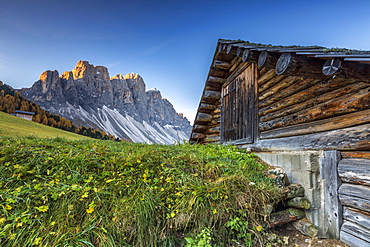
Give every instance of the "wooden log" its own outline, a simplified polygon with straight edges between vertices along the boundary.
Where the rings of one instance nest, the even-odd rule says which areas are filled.
[[[359,209],[363,211],[370,212],[370,187],[361,185],[356,185],[345,183],[339,188],[339,198],[342,204],[343,205]]]
[[[202,100],[201,98],[202,103],[208,103],[213,104],[218,101],[221,97],[221,93],[218,91],[213,91],[205,90],[203,93]]]
[[[260,130],[268,130],[281,127],[294,125],[296,124],[314,121],[335,116],[367,109],[370,107],[370,95],[368,92],[370,89],[370,87],[361,90],[358,92],[332,99],[326,102],[322,103],[310,108],[302,110],[284,117],[276,118],[270,121],[262,122],[260,124]]]
[[[293,227],[304,235],[308,236],[313,237],[317,236],[318,232],[318,228],[313,224],[307,218],[303,218],[303,219],[292,222],[292,225]]]
[[[340,235],[340,230],[343,220],[343,208],[338,198],[338,189],[341,185],[341,181],[337,174],[337,170],[338,164],[340,160],[340,152],[336,150],[324,151],[324,158],[322,164],[322,177],[324,181],[324,198],[325,202],[324,209],[324,215],[325,227],[327,230],[327,234],[330,238],[339,239]]]
[[[309,209],[311,207],[311,203],[310,202],[307,198],[303,197],[296,197],[286,201],[285,204],[290,207],[304,209]]]
[[[267,82],[276,76],[275,71],[271,69],[269,70],[258,78],[258,85],[260,86]]]
[[[220,132],[220,126],[215,126],[217,127],[213,127],[208,129],[203,133],[210,134],[218,134],[219,136]]]
[[[241,145],[240,148],[248,149],[254,152],[275,151],[284,151],[288,150],[290,151],[313,150],[370,150],[370,134],[369,132],[370,124],[364,124],[364,125],[329,131],[298,136],[294,136],[270,139],[263,139],[248,145]]]
[[[214,110],[215,108],[216,110],[216,105],[214,104],[200,103],[199,108],[198,106],[198,111],[208,111],[205,113],[209,113],[209,112]]]
[[[259,110],[260,116],[267,115],[261,119],[261,121],[266,121],[271,120],[275,118],[282,117],[319,104],[326,102],[342,96],[357,92],[361,89],[366,88],[369,84],[361,82],[346,86],[344,81],[342,88],[338,83],[329,84],[324,83],[324,84],[315,85],[303,91],[297,93],[287,98],[283,99],[264,108]]]
[[[215,69],[223,70],[227,70],[231,67],[231,63],[225,61],[215,60],[214,59],[213,66],[211,66]]]
[[[303,210],[299,209],[292,208],[288,208],[288,209],[270,214],[270,219],[268,224],[268,228],[272,228],[274,227],[283,225],[297,220],[301,219],[305,217],[305,213]]]
[[[266,73],[269,71],[270,71],[270,69],[266,67],[259,67],[258,65],[258,78],[260,78]]]
[[[262,108],[267,106],[282,99],[290,96],[311,86],[316,84],[320,81],[318,80],[309,79],[305,79],[303,80],[299,80],[295,83],[288,87],[263,100],[259,103],[259,107]]]
[[[363,227],[355,223],[348,221],[344,221],[341,231],[344,232],[348,233],[361,239],[369,243],[367,246],[370,246],[370,233],[370,229],[366,228]]]
[[[280,56],[278,53],[263,51],[262,51],[259,57],[258,62],[258,66],[263,66],[271,69],[275,69],[276,65],[277,62]]]
[[[345,128],[349,127],[363,124],[370,123],[370,110],[364,110],[366,111],[361,111],[321,120],[300,124],[292,126],[284,127],[272,130],[264,131],[260,132],[260,138],[263,139],[279,138],[284,137],[304,135],[308,134],[321,132]],[[346,152],[347,154],[342,155],[348,155],[352,154],[354,158],[370,158],[370,152]]]
[[[194,131],[191,135],[191,139],[194,140],[201,139],[205,138],[205,135],[200,133],[194,133]]]
[[[203,133],[204,133],[205,130],[209,128],[208,127],[207,125],[194,125],[192,131],[192,132]]]
[[[271,87],[277,84],[287,77],[288,76],[282,75],[278,75],[274,77],[266,83],[261,85],[260,85],[258,89],[259,93],[263,92],[267,90]]]
[[[338,168],[338,172],[339,176],[343,182],[347,182],[349,183],[366,185],[370,186],[370,160],[364,159],[344,159],[340,161]],[[369,198],[370,200],[370,196],[369,194]]]
[[[370,243],[353,235],[343,231],[341,231],[340,238],[341,241],[346,244],[350,246],[357,247],[359,247],[370,246]]]
[[[322,68],[325,62],[325,61],[321,59],[306,57],[308,56],[297,55],[293,53],[283,53],[278,60],[276,64],[276,74],[278,75],[287,74],[285,75],[299,76],[314,79],[326,79],[329,77],[322,74]]]
[[[244,49],[242,56],[242,61],[245,62],[257,63],[258,62],[259,52],[257,51],[253,51],[249,49]]]
[[[286,77],[286,78],[282,80],[274,86],[271,87],[267,89],[269,90],[264,90],[263,92],[259,92],[259,101],[261,101],[273,95],[290,86],[301,80],[301,78],[297,77]]]
[[[208,76],[207,82],[208,81],[220,84],[224,84],[226,81],[226,79],[224,78],[212,76]]]
[[[370,214],[364,211],[361,211],[353,208],[345,207],[343,209],[343,218],[347,220],[355,223],[365,228],[370,229]]]
[[[344,151],[346,152],[341,152],[342,158],[355,158],[370,159],[370,151]],[[366,114],[364,111],[364,115],[370,115],[370,111],[366,111]]]
[[[284,200],[291,199],[297,197],[303,197],[304,195],[304,188],[302,185],[295,183],[294,183],[280,189],[280,191],[281,199]]]
[[[337,72],[339,69],[341,65],[341,62],[339,58],[333,58],[326,61],[323,66],[322,71],[324,75],[330,76]]]
[[[342,61],[338,58],[332,58],[328,60],[327,60],[323,66],[322,71],[324,75],[338,77],[346,79],[353,79],[368,82],[370,81],[370,65],[355,62],[347,61]]]
[[[207,122],[212,120],[212,115],[210,114],[198,112],[196,116],[195,122],[197,125],[197,122],[203,122]],[[200,124],[202,123],[198,123]]]

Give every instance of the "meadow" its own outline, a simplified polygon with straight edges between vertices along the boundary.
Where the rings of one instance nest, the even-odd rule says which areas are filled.
[[[257,162],[254,155],[231,146],[211,145],[192,145],[186,144],[167,146],[96,140],[70,140],[58,137],[51,139],[32,137],[0,137],[0,246],[137,246],[187,246],[262,246],[265,222],[264,206],[275,201],[278,196],[277,188],[271,180],[265,176],[266,166]]]
[[[57,137],[75,140],[91,139],[90,138],[70,132],[64,131],[63,130],[51,127],[34,122],[9,114],[0,111],[0,136],[7,136],[20,137],[31,136],[43,138],[52,138]]]

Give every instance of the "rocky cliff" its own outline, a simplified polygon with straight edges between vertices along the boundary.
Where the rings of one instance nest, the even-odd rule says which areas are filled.
[[[61,115],[79,125],[95,127],[121,138],[136,142],[169,144],[188,139],[191,129],[189,121],[181,115],[177,113],[170,102],[162,96],[159,90],[155,89],[146,90],[146,86],[142,77],[134,73],[124,75],[118,74],[110,78],[107,67],[95,66],[86,61],[79,61],[73,71],[67,71],[60,75],[57,70],[52,71],[48,70],[42,73],[39,80],[35,82],[31,88],[24,88],[20,90],[21,94],[50,112]]]

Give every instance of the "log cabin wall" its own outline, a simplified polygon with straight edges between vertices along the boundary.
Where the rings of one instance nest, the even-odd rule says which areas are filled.
[[[339,189],[339,197],[340,201],[343,206],[343,224],[340,233],[340,239],[344,242],[351,246],[370,246],[370,151],[344,151],[340,153],[342,158],[338,165],[338,173],[342,183]]]
[[[328,49],[321,47],[286,47],[256,44],[240,41],[219,40],[198,109],[190,141],[192,143],[210,143],[214,142],[229,143],[254,152],[269,164],[284,168],[292,181],[305,184],[306,194],[313,207],[305,213],[318,227],[320,237],[340,238],[351,246],[370,246],[369,236],[370,214],[368,206],[370,202],[370,174],[369,170],[370,164],[370,52],[354,51],[342,49]],[[235,112],[241,107],[227,107],[223,99],[228,87],[250,68],[252,63],[256,69],[249,73],[255,80],[255,106],[249,109],[254,117],[253,124],[246,125],[246,130],[255,133],[252,139],[225,138],[224,128],[233,124],[245,124],[234,120],[239,118],[230,113],[230,109]],[[356,176],[363,181],[358,182]]]

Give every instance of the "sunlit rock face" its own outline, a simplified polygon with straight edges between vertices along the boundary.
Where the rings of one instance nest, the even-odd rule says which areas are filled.
[[[110,78],[108,68],[101,66],[95,66],[86,61],[78,61],[75,68],[71,71],[66,71],[60,77],[58,71],[46,71],[42,73],[39,80],[35,82],[31,88],[23,89],[19,91],[26,97],[50,112],[58,114],[72,121],[76,124],[98,128],[123,139],[127,139],[136,142],[170,144],[188,139],[191,129],[190,123],[182,114],[178,114],[168,100],[163,98],[157,89],[146,90],[145,82],[140,75],[133,73],[124,75],[118,74]]]

